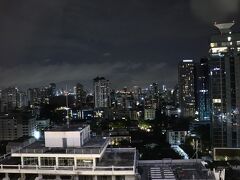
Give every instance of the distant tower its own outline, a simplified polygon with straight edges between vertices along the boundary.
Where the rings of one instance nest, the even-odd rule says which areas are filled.
[[[193,61],[194,60],[184,60],[180,62],[178,68],[178,75],[179,91],[180,107],[181,111],[181,115],[184,117],[194,117],[196,109],[195,108],[196,104],[195,95],[195,65]]]
[[[54,83],[50,83],[49,86],[49,93],[50,97],[56,96],[56,84]]]
[[[86,102],[86,93],[83,88],[83,85],[79,83],[76,85],[76,90],[75,88],[76,94],[76,107],[78,108],[82,108],[83,106]]]
[[[197,98],[197,105],[198,117],[200,121],[209,121],[210,123],[210,105],[209,82],[209,74],[208,59],[203,57],[197,65],[196,70],[196,76],[197,82],[196,80],[197,90],[196,96]]]
[[[10,88],[3,89],[1,93],[1,112],[7,113],[11,111],[16,109],[18,105],[18,96],[19,90],[15,87],[8,87]]]
[[[95,108],[105,108],[109,107],[110,103],[110,95],[109,80],[107,80],[103,77],[97,77],[93,80],[94,82],[94,98]]]

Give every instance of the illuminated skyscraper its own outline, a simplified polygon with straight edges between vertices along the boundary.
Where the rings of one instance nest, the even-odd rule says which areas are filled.
[[[181,112],[181,116],[184,117],[194,117],[195,115],[196,107],[195,109],[196,104],[195,95],[195,65],[193,61],[194,60],[184,60],[179,63],[178,70],[179,92],[180,106]]]
[[[198,117],[200,121],[210,121],[210,108],[209,89],[209,76],[208,59],[206,58],[204,58],[200,60],[200,61],[197,65],[197,79],[196,83],[197,87],[197,96],[196,102],[197,100],[197,105]]]
[[[212,120],[212,142],[214,147],[240,147],[240,120],[239,116],[240,102],[240,40],[240,33],[232,33],[231,28],[235,23],[227,23],[223,24],[214,24],[220,30],[221,34],[212,36],[210,46],[210,59],[209,63],[210,77],[210,85]]]
[[[103,77],[96,77],[94,80],[94,98],[95,108],[105,108],[109,107],[110,103],[110,95],[109,80],[107,80]]]

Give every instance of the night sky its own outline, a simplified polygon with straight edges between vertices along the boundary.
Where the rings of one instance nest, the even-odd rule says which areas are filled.
[[[15,85],[21,87],[38,87],[51,82],[55,82],[60,85],[67,84],[71,85],[77,82],[81,82],[87,87],[91,87],[93,78],[97,76],[104,76],[110,79],[113,87],[131,86],[135,85],[144,86],[153,82],[157,82],[172,87],[177,83],[177,63],[183,59],[193,59],[197,61],[202,57],[207,56],[210,36],[219,32],[212,25],[214,21],[220,22],[235,19],[236,24],[233,30],[238,31],[240,26],[239,0],[114,0],[0,0],[0,88]]]

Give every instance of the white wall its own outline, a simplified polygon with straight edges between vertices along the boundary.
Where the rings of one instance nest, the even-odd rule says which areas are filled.
[[[67,147],[79,147],[81,146],[80,139],[80,131],[54,131],[56,132],[50,131],[46,131],[45,134],[45,146],[48,147],[63,147],[63,139],[66,138],[67,143]]]

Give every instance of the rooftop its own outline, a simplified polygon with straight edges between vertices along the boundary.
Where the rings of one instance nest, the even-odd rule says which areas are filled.
[[[97,163],[97,166],[134,166],[135,154],[136,153],[135,149],[128,149],[130,148],[124,149],[125,148],[117,149],[112,149],[108,148],[105,152],[100,162]]]
[[[95,171],[99,174],[106,175],[106,173],[110,174],[111,176],[114,172],[115,173],[123,175],[127,173],[131,175],[135,174],[136,158],[136,149],[134,148],[107,148],[103,156],[99,162],[97,162],[96,167],[86,166],[88,167],[82,166],[68,166],[64,167],[64,171],[61,170],[63,170],[63,166],[56,167],[55,165],[51,166],[39,166],[34,165],[20,166],[21,162],[21,158],[19,157],[13,157],[9,156],[1,160],[0,161],[1,166],[0,171],[5,172],[7,171],[15,173],[19,173],[19,171],[24,171],[24,173],[31,173],[31,174],[40,172],[39,171],[40,169],[43,174],[48,174],[50,173],[55,174],[56,172],[57,171],[62,174],[66,173],[70,174],[79,173],[83,174],[90,175]]]
[[[143,179],[147,178],[148,174],[152,174],[157,175],[152,172],[154,172],[158,171],[158,176],[164,179],[168,179],[167,176],[171,177],[171,179],[200,179],[207,179],[211,180],[215,179],[212,173],[208,172],[208,170],[204,167],[200,159],[196,160],[195,159],[187,160],[174,160],[168,159],[166,160],[153,160],[147,161],[149,160],[139,161],[138,163],[140,170],[142,178]]]
[[[45,145],[44,141],[37,141],[26,147],[22,149],[16,151],[15,153],[40,153],[63,154],[99,154],[102,152],[103,148],[107,146],[108,142],[108,138],[104,138],[97,137],[93,138],[90,138],[88,142],[87,142],[81,147],[77,148],[77,147],[70,148],[72,147],[63,148],[59,147],[55,148],[51,147],[45,147]]]
[[[227,33],[231,32],[231,27],[236,23],[233,22],[229,22],[231,23],[222,23],[218,24],[216,23],[213,25],[219,29],[221,33]]]
[[[47,130],[47,132],[50,131],[50,132],[55,131],[80,131],[89,125],[85,124],[77,124],[75,125],[71,125],[68,127],[67,125],[65,126],[54,127],[54,128]]]

